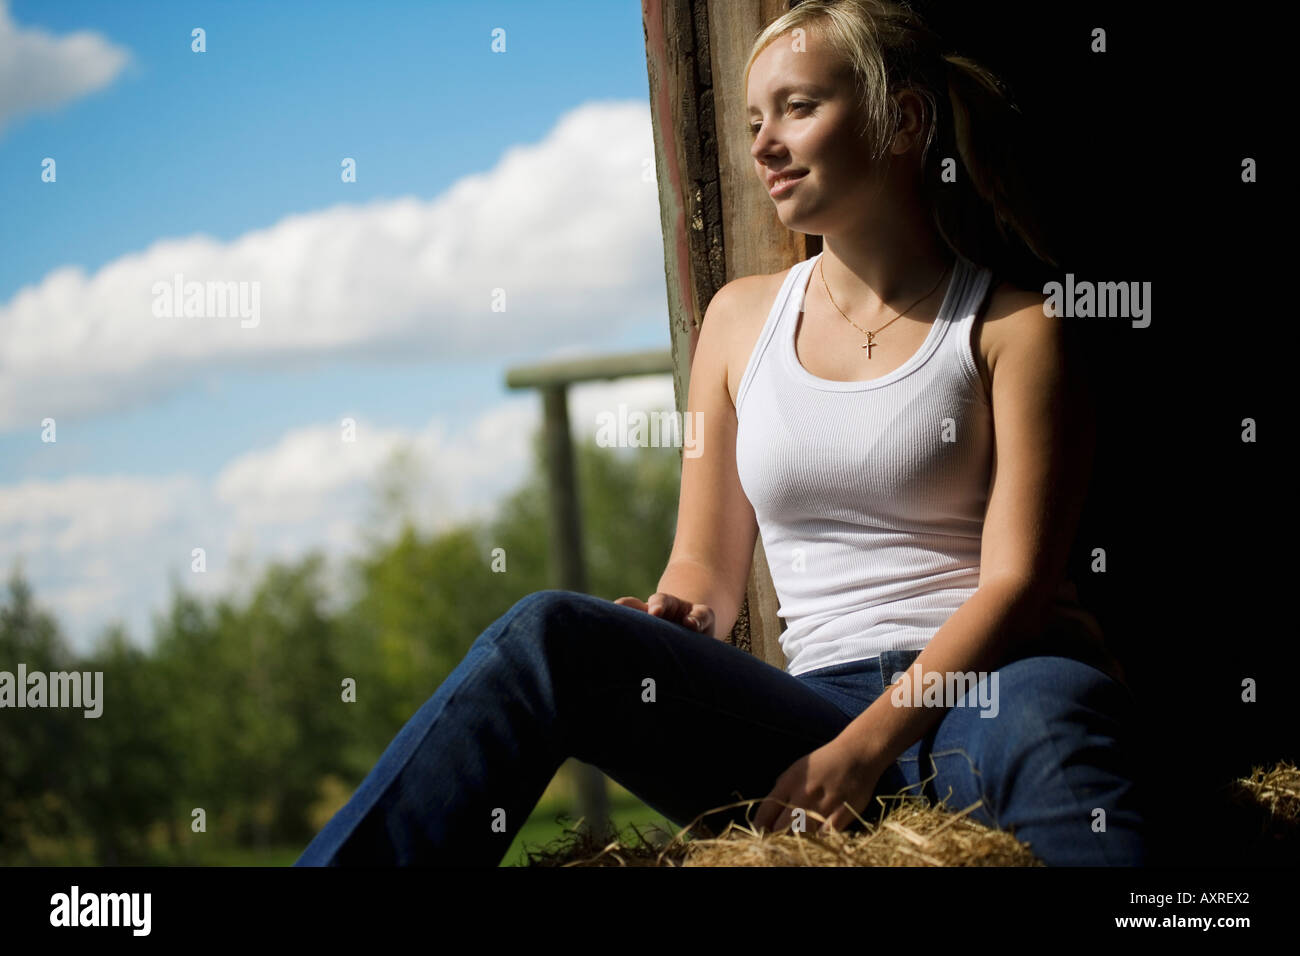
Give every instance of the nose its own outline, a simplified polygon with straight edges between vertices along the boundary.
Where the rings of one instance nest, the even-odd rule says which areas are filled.
[[[760,129],[751,146],[751,156],[759,166],[759,176],[764,175],[764,167],[780,161],[784,154],[784,149],[765,124]]]

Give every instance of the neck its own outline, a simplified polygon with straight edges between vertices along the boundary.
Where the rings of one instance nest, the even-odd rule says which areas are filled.
[[[931,291],[946,269],[953,264],[953,253],[928,221],[919,216],[911,218],[911,228],[863,229],[858,232],[825,237],[820,268],[838,306],[846,313],[862,315],[897,314]],[[916,311],[925,312],[928,302],[919,302]]]

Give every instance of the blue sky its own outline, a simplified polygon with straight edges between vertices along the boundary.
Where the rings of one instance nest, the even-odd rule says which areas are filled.
[[[19,557],[38,594],[81,647],[114,617],[145,639],[149,610],[164,602],[167,573],[188,573],[191,547],[205,547],[209,571],[184,582],[196,591],[226,589],[240,557],[253,563],[318,545],[340,555],[356,543],[368,485],[394,447],[413,442],[431,466],[428,525],[474,514],[522,476],[537,400],[502,385],[507,366],[557,355],[669,347],[649,112],[640,4],[632,0],[548,3],[412,2],[43,3],[14,0],[0,9],[0,222],[0,557],[5,573]],[[169,320],[150,314],[151,287],[180,271],[190,280],[258,284],[263,312],[255,329],[225,315]],[[575,428],[621,401],[643,408],[671,403],[671,382],[663,376],[574,391]],[[357,419],[357,442],[339,442],[340,420]],[[340,180],[344,157],[356,160],[356,182]],[[206,30],[206,52],[191,51],[194,27]],[[56,421],[57,442],[40,440],[45,418]],[[44,158],[55,159],[56,181],[41,181]],[[504,30],[505,52],[491,49],[495,29]]]

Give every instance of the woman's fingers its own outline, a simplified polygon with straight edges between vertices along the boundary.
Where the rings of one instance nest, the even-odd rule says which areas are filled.
[[[663,592],[656,592],[645,601],[633,596],[624,596],[617,599],[613,603],[634,608],[661,618],[674,622],[703,633],[710,633],[715,623],[715,615],[711,607],[701,604],[692,604],[674,595]]]
[[[703,633],[711,633],[715,622],[715,616],[713,611],[709,606],[701,604],[694,604],[686,618],[687,623]]]
[[[679,621],[683,619],[690,608],[686,603],[676,596],[662,592],[657,592],[648,599],[649,613],[674,621]]]

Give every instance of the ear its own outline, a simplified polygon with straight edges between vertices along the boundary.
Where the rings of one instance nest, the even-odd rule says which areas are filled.
[[[890,150],[891,154],[902,154],[911,150],[917,143],[924,129],[927,108],[924,99],[912,90],[908,89],[893,95],[897,106],[896,119]]]

